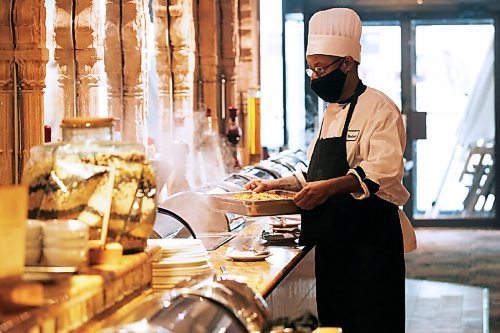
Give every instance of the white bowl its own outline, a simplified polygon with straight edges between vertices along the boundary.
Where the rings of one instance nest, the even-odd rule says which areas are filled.
[[[43,221],[30,219],[26,221],[26,237],[27,241],[34,239],[38,239],[41,238]]]
[[[56,248],[44,248],[43,252],[45,260],[49,266],[72,266],[76,267],[83,263],[86,259],[87,253],[87,249],[78,249]]]
[[[41,256],[41,247],[37,247],[39,248],[27,248],[25,254],[25,264],[28,265],[36,265],[40,262]]]
[[[43,240],[43,244],[44,248],[60,248],[71,249],[69,248],[78,249],[86,249],[88,245],[88,239],[86,238],[70,239],[64,239],[46,236]]]
[[[44,238],[48,237],[62,239],[76,239],[83,238],[88,239],[89,231],[88,225],[86,223],[76,220],[51,220],[43,224],[43,234]]]

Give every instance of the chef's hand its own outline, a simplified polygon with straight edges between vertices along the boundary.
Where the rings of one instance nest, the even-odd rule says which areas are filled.
[[[300,192],[295,195],[294,199],[294,203],[300,208],[306,210],[310,210],[316,207],[326,201],[331,195],[331,182],[328,180],[321,180],[308,183]]]
[[[245,190],[251,190],[257,193],[270,190],[277,189],[281,186],[279,184],[275,179],[266,180],[258,179],[254,179],[247,183],[244,187]]]

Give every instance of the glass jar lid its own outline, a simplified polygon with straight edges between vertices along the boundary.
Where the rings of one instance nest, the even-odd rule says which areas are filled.
[[[71,118],[63,119],[61,124],[62,132],[63,142],[74,142],[79,141],[84,142],[107,141],[113,141],[113,118],[95,118],[81,117],[79,118]]]
[[[113,118],[101,118],[81,117],[76,118],[67,118],[62,120],[61,126],[64,128],[94,128],[107,127],[112,126],[113,122]]]

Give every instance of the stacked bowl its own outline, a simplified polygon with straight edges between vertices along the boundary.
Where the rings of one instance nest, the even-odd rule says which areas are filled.
[[[212,267],[208,253],[200,240],[196,239],[150,239],[147,246],[159,246],[161,249],[155,257],[152,265],[153,269],[152,276],[152,287],[154,291],[158,291],[171,289],[178,283],[187,280],[191,277],[200,274],[208,273],[212,271]]]
[[[76,220],[54,220],[43,223],[43,262],[49,266],[68,266],[77,267],[86,261],[87,257],[88,247],[89,229],[86,223]]]
[[[42,252],[42,221],[34,220],[28,220],[26,226],[26,246],[25,261],[25,265],[29,266],[38,265],[40,261]]]

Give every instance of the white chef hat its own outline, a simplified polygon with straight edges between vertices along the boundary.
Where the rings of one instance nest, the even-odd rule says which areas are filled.
[[[351,9],[347,8],[333,8],[327,10],[316,12],[309,21],[308,42],[306,55],[319,54],[339,56],[341,57],[348,56],[352,56],[358,62],[360,62],[361,56],[361,47],[360,42],[362,27],[361,21],[357,13]]]

